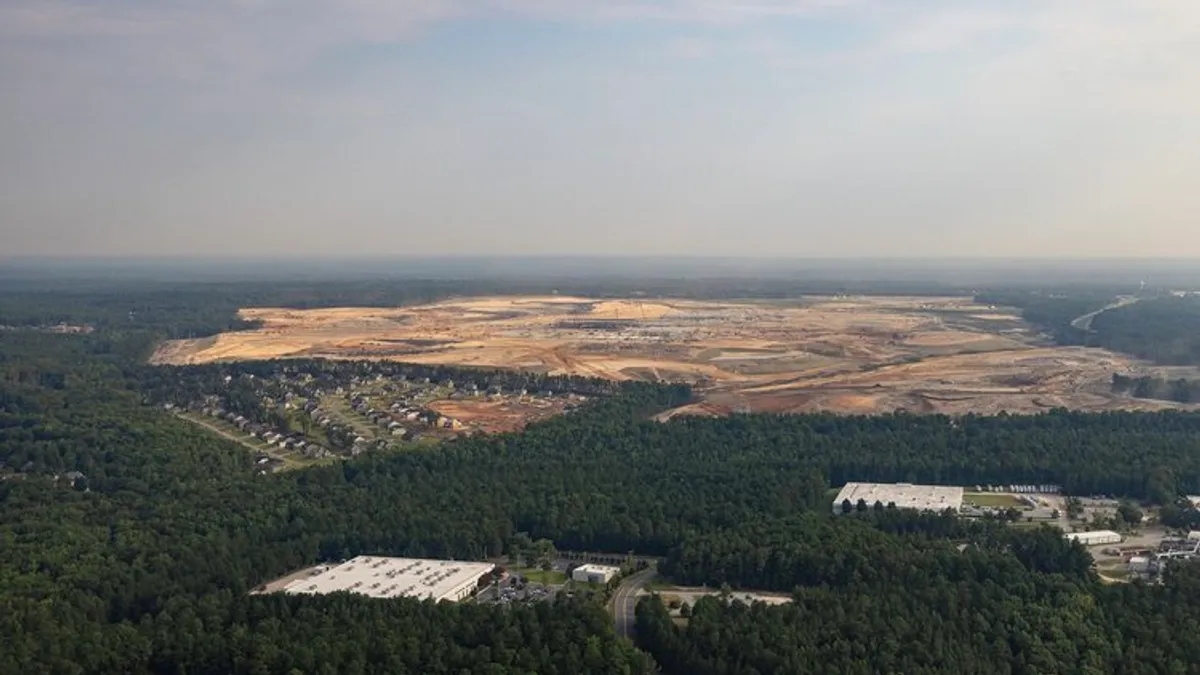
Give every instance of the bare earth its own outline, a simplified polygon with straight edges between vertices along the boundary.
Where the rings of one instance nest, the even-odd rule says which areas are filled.
[[[860,414],[896,411],[961,413],[1036,412],[1058,406],[1090,410],[1163,408],[1171,404],[1115,397],[1108,392],[1112,373],[1153,373],[1153,368],[1106,350],[1050,346],[1014,315],[997,308],[973,304],[971,298],[861,297],[813,297],[787,301],[650,301],[527,296],[470,298],[404,308],[245,309],[241,316],[262,322],[262,328],[200,339],[165,342],[151,360],[156,363],[185,364],[229,360],[306,357],[391,359],[404,362],[521,369],[615,379],[691,381],[703,395],[702,402],[666,414],[720,415],[738,411],[796,412],[825,410]],[[506,410],[498,417],[524,417],[533,411]]]

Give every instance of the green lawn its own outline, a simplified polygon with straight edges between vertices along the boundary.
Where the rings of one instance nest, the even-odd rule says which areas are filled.
[[[1005,508],[1021,508],[1026,505],[1019,501],[1017,497],[1008,494],[986,493],[968,493],[964,495],[964,501],[972,503],[982,507]]]
[[[565,573],[558,571],[551,571],[547,572],[539,569],[531,568],[510,568],[510,572],[514,574],[519,574],[524,577],[530,582],[546,585],[561,585],[565,583],[567,578]]]

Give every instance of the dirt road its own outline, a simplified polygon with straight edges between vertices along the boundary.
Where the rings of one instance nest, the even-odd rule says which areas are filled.
[[[237,436],[211,423],[186,416],[178,413],[177,417],[191,423],[204,428],[226,439],[239,444],[253,451],[257,454],[268,454],[261,448],[252,444],[244,439]]]

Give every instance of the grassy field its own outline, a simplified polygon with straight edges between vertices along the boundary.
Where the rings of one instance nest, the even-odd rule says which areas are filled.
[[[555,571],[545,571],[534,568],[511,568],[510,572],[514,574],[518,574],[526,578],[529,582],[547,585],[563,585],[567,579],[565,572]]]
[[[1021,508],[1025,505],[1018,498],[1013,495],[992,493],[968,493],[964,495],[964,501],[976,504],[981,507],[1003,508]]]

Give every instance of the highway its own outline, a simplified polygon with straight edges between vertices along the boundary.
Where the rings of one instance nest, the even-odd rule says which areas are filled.
[[[611,605],[614,618],[614,623],[617,634],[632,639],[634,634],[635,610],[640,591],[653,579],[656,573],[654,567],[637,573],[626,578],[619,586],[614,594]]]

